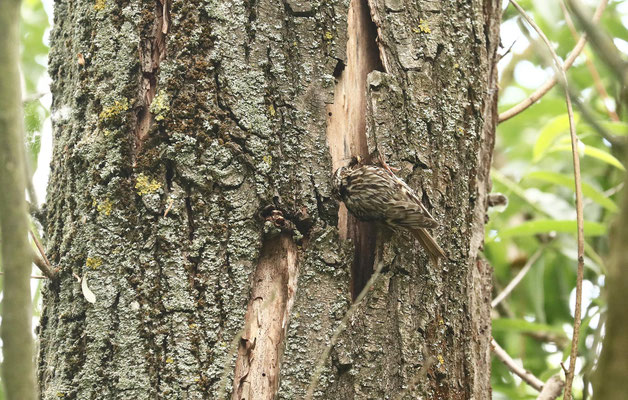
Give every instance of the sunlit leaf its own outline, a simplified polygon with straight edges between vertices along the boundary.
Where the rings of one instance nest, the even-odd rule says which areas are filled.
[[[498,318],[492,320],[492,328],[494,332],[506,331],[519,332],[535,332],[552,333],[561,336],[565,336],[565,332],[561,328],[554,325],[545,324],[527,321],[522,319]]]
[[[535,162],[541,159],[543,155],[547,152],[554,142],[556,138],[569,132],[569,119],[567,114],[563,114],[554,118],[543,127],[534,146],[533,153],[533,161]],[[574,119],[576,123],[579,119],[578,114],[574,114]]]
[[[584,149],[584,155],[592,157],[602,161],[619,169],[625,172],[625,168],[621,162],[615,157],[609,153],[592,146],[588,146],[581,143]],[[551,151],[558,151],[571,152],[571,145],[557,145],[552,147]]]
[[[555,184],[560,185],[573,190],[575,185],[573,176],[554,172],[544,171],[535,171],[526,175],[526,178],[532,179],[536,179]],[[612,212],[618,212],[618,207],[612,200],[589,184],[582,182],[582,188],[583,194],[605,208]]]
[[[620,136],[628,136],[628,123],[619,121],[598,121],[598,124],[604,128],[608,133]],[[592,126],[588,124],[581,124],[580,127],[583,131],[587,131],[596,132]]]

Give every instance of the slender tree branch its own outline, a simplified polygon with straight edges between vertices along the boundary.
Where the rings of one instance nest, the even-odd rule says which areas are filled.
[[[518,376],[529,385],[538,391],[542,391],[544,384],[544,382],[522,367],[518,365],[498,343],[497,343],[494,338],[491,341],[491,345],[494,353],[498,359],[504,363],[508,369]]]
[[[45,262],[40,256],[33,252],[33,262],[39,269],[43,274],[43,275],[51,280],[55,278],[55,274],[54,269]]]
[[[48,277],[41,275],[30,275],[30,279],[45,279]],[[4,275],[4,272],[0,272],[0,275]]]
[[[537,101],[553,88],[558,81],[559,77],[558,73],[547,81],[527,98],[518,104],[500,114],[498,118],[499,123],[503,122],[517,115],[529,107]],[[567,58],[562,69],[563,73],[570,68],[575,60],[583,50],[587,40],[587,36],[583,34]],[[602,13],[606,6],[608,0],[600,1],[593,17],[593,23],[597,23],[601,17]]]
[[[41,257],[40,257],[33,253],[33,261],[35,264],[41,271],[44,275],[51,279],[54,279],[56,271],[52,266],[46,255],[41,243],[31,229],[29,232],[38,250]]]
[[[536,400],[554,400],[561,394],[564,384],[559,375],[554,375],[546,382],[542,381],[534,375],[517,364],[499,344],[498,344],[493,337],[491,343],[493,351],[496,357],[506,365],[512,372],[518,376],[525,382],[540,393]]]
[[[31,248],[32,262],[44,275],[46,277],[52,280],[55,278],[55,270],[48,264]],[[33,275],[31,278],[35,278]],[[1,239],[0,242],[1,245]]]
[[[537,400],[553,400],[560,396],[563,390],[564,384],[562,380],[559,375],[554,375],[545,383],[541,392],[537,398]]]
[[[564,400],[571,400],[571,387],[573,382],[575,371],[575,364],[577,353],[581,320],[582,286],[584,263],[584,233],[583,206],[580,167],[578,149],[578,139],[576,134],[570,93],[564,67],[554,50],[551,43],[544,33],[532,19],[520,6],[515,0],[510,0],[510,2],[537,33],[540,37],[547,47],[553,59],[559,83],[563,86],[565,95],[569,122],[573,161],[576,201],[577,238],[578,256],[576,292],[576,300],[572,344],[569,367],[566,377]]]
[[[509,295],[525,276],[530,269],[538,259],[544,250],[544,246],[540,246],[537,250],[528,260],[524,266],[519,272],[508,284],[494,299],[491,304],[491,307],[494,308],[506,297]]]

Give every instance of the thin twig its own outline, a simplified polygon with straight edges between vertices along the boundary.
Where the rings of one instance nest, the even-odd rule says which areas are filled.
[[[37,237],[31,229],[29,232],[42,258],[40,258],[34,254],[34,262],[37,267],[41,270],[44,275],[51,279],[54,279],[55,271],[51,264],[46,256],[44,249]]]
[[[40,275],[31,275],[30,278],[33,279],[46,279],[46,276]],[[5,275],[3,274],[5,273],[0,271],[0,275]]]
[[[499,114],[498,121],[500,123],[505,121],[517,115],[529,107],[537,101],[553,88],[558,81],[559,77],[557,73],[556,75],[547,81],[526,99],[509,109]],[[587,35],[582,35],[580,39],[574,47],[572,51],[565,61],[564,65],[562,69],[563,73],[570,68],[575,60],[583,50],[587,40]],[[597,23],[600,19],[601,15],[607,4],[607,0],[602,0],[598,6],[593,17],[593,23]]]
[[[624,182],[621,182],[621,183],[603,192],[604,196],[609,197],[616,194],[617,193],[622,190],[624,186]]]
[[[29,232],[35,244],[39,251],[41,256],[45,262],[48,267],[52,268],[52,267],[46,255],[42,245],[41,244],[37,237],[33,232],[32,230]]]
[[[522,367],[518,365],[498,343],[492,337],[491,342],[492,349],[496,357],[506,365],[512,372],[518,376],[529,385],[538,391],[542,391],[544,384],[544,382]]]
[[[520,6],[515,0],[510,1],[532,28],[536,31],[547,47],[552,57],[555,64],[556,74],[560,83],[564,89],[569,120],[570,133],[574,171],[576,203],[577,236],[578,258],[576,292],[576,300],[572,344],[568,373],[566,375],[564,400],[571,400],[571,387],[573,382],[575,371],[575,366],[581,321],[582,286],[584,263],[584,231],[583,206],[580,167],[578,149],[578,139],[576,134],[570,93],[564,67],[554,50],[551,43],[544,33],[532,19]]]
[[[47,278],[52,279],[54,279],[55,275],[54,270],[47,265],[42,258],[33,251],[33,262]]]
[[[379,262],[375,271],[357,297],[355,301],[348,310],[339,324],[336,328],[325,350],[318,359],[314,372],[310,381],[305,399],[310,400],[313,398],[314,391],[318,385],[319,380],[326,361],[330,354],[331,350],[336,343],[340,335],[345,330],[349,320],[357,310],[366,296],[370,289],[374,284],[378,278],[383,266],[383,262]]]
[[[543,252],[544,248],[545,247],[541,246],[537,250],[515,277],[511,280],[508,284],[494,299],[491,304],[491,307],[494,308],[506,297],[509,295],[520,282],[537,260]]]

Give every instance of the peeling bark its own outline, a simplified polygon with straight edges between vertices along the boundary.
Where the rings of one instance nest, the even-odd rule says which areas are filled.
[[[254,399],[274,399],[279,385],[280,360],[282,355],[284,340],[296,287],[297,273],[296,246],[290,235],[282,234],[269,240],[262,248],[251,290],[251,297],[245,318],[245,327],[240,342],[235,370],[233,400]]]
[[[265,0],[119,1],[74,2],[56,1],[49,69],[53,82],[54,155],[47,202],[46,251],[60,274],[44,290],[38,371],[42,399],[198,399],[215,398],[223,371],[229,371],[230,393],[266,387],[267,398],[291,399],[303,398],[315,364],[358,289],[372,271],[375,239],[384,270],[329,359],[315,397],[323,399],[387,398],[401,391],[420,369],[428,353],[438,360],[412,393],[425,398],[489,398],[490,270],[479,261],[495,120],[495,54],[500,11],[498,2],[369,1],[374,30],[363,1],[354,1],[361,11],[349,13],[349,1],[285,0],[281,5]],[[399,235],[384,235],[344,221],[331,192],[329,176],[342,157],[377,149],[420,194],[441,226],[433,233],[450,257],[438,270],[430,266],[419,245]],[[87,273],[97,303],[86,303],[73,276]],[[238,361],[228,345],[243,332]],[[278,228],[271,210],[279,212],[288,228]],[[362,26],[352,32],[347,17]]]

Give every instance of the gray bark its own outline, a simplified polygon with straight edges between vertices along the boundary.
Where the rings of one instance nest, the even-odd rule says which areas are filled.
[[[624,195],[622,202],[622,210],[612,232],[611,255],[609,266],[605,282],[608,307],[604,331],[604,335],[601,353],[596,366],[594,381],[594,399],[606,400],[628,397],[628,381],[625,376],[628,372],[628,359],[624,356],[628,351],[628,318],[625,312],[625,301],[628,288],[628,276],[624,270],[628,262],[628,252],[625,246],[628,235],[628,196]],[[628,152],[624,158],[628,161]],[[628,183],[628,174],[624,180]]]
[[[259,295],[258,280],[280,278],[283,289],[271,289],[259,303],[284,313],[275,334],[283,341],[273,362],[280,364],[279,398],[302,399],[318,359],[350,303],[354,241],[340,240],[337,203],[331,198],[332,159],[327,136],[327,107],[334,102],[334,86],[346,61],[348,2],[286,0],[280,5],[267,1],[105,1],[87,2],[57,1],[50,62],[53,85],[54,160],[47,202],[47,252],[54,265],[61,268],[57,279],[46,286],[40,332],[39,374],[42,398],[216,399],[224,370],[232,383],[238,355],[236,390],[246,389],[246,373],[256,358],[250,315],[263,315],[249,294]],[[495,119],[495,53],[498,41],[499,2],[405,2],[388,0],[370,5],[378,30],[382,70],[369,75],[365,117],[369,149],[379,148],[412,186],[419,190],[441,227],[433,232],[450,258],[435,269],[417,245],[400,236],[378,238],[378,262],[383,262],[383,273],[326,364],[315,398],[334,399],[391,398],[413,379],[428,353],[438,359],[414,392],[426,398],[490,398],[490,271],[477,254],[481,247]],[[85,277],[98,300],[93,304],[86,302],[72,273]],[[295,256],[298,284],[290,262],[275,262],[282,272],[273,275],[271,265],[283,252]]]

